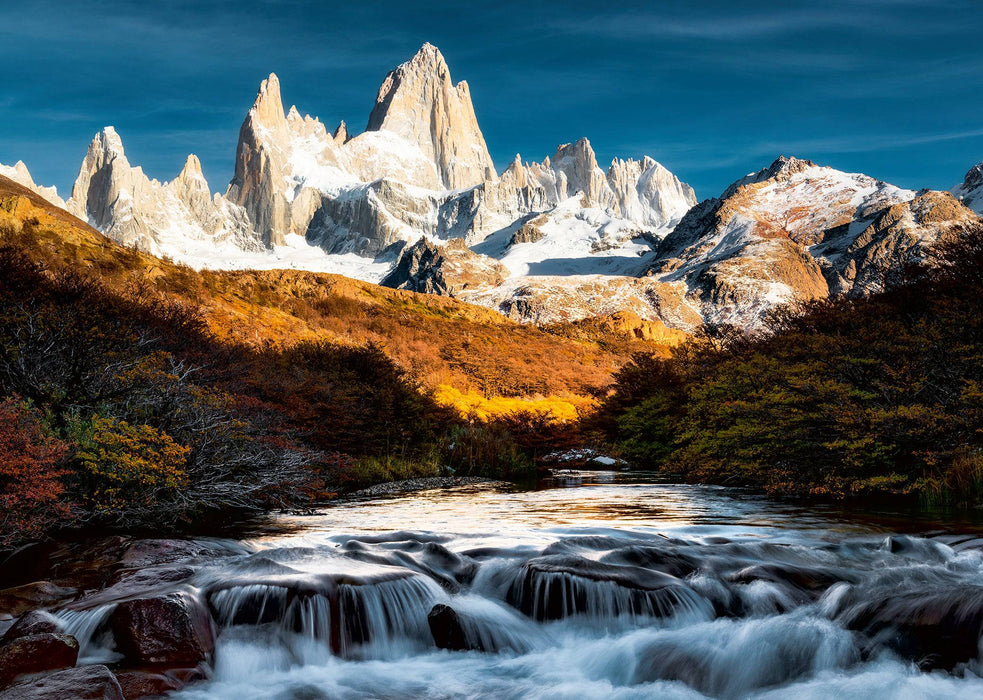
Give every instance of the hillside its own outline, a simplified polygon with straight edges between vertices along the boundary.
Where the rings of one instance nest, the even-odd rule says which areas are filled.
[[[517,324],[491,311],[442,298],[386,289],[338,276],[295,271],[199,272],[114,243],[81,221],[22,186],[0,176],[0,547],[79,523],[172,531],[185,523],[233,519],[243,512],[310,505],[340,490],[398,478],[446,475],[513,477],[534,468],[533,455],[556,439],[569,439],[569,425],[603,390],[633,349],[661,350],[645,323],[627,316],[543,330]]]
[[[862,298],[816,299],[796,313],[771,314],[768,333],[722,326],[677,348],[669,359],[640,355],[619,373],[615,392],[605,403],[597,419],[626,457],[691,481],[752,485],[776,494],[846,498],[882,494],[916,496],[936,505],[977,504],[983,499],[983,402],[983,326],[983,225],[977,222],[950,232],[926,252],[928,265],[912,268],[877,294]]]
[[[388,289],[337,275],[291,270],[245,271],[198,271],[116,244],[86,224],[9,179],[0,177],[0,206],[7,222],[0,241],[13,244],[50,269],[88,270],[114,288],[135,293],[150,293],[195,304],[216,336],[255,347],[287,347],[301,341],[323,340],[348,345],[376,344],[416,380],[429,389],[445,386],[486,397],[588,396],[604,389],[617,369],[633,351],[665,347],[682,337],[625,315],[612,319],[560,325],[545,330],[513,322],[492,311],[447,298]]]

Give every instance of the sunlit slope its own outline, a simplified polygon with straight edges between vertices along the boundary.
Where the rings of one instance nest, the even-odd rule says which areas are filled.
[[[97,275],[114,287],[135,294],[151,294],[181,299],[200,306],[215,333],[236,343],[287,346],[302,340],[323,339],[345,344],[377,343],[426,388],[453,387],[457,392],[492,397],[587,396],[607,387],[613,373],[634,351],[659,349],[679,341],[678,335],[626,316],[583,324],[563,324],[544,329],[515,323],[490,310],[443,297],[393,290],[335,275],[288,270],[226,272],[200,272],[116,244],[76,218],[6,178],[0,177],[0,243],[15,246],[54,269],[70,268]]]

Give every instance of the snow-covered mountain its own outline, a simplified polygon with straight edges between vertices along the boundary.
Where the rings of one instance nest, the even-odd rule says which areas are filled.
[[[921,258],[924,249],[947,231],[976,217],[947,192],[905,190],[860,174],[848,174],[804,160],[781,157],[768,167],[735,182],[718,198],[707,200],[692,209],[660,244],[650,273],[663,284],[684,283],[683,301],[708,321],[748,323],[777,305],[836,295],[862,295],[881,290],[890,279]]]
[[[652,236],[664,235],[695,201],[694,191],[653,160],[615,160],[606,172],[600,168],[587,139],[560,146],[552,160],[523,164],[519,157],[498,177],[479,127],[466,83],[454,83],[442,54],[427,43],[414,57],[391,72],[382,83],[364,133],[352,136],[343,121],[330,133],[320,120],[283,105],[279,80],[272,74],[263,82],[240,130],[234,176],[225,194],[211,196],[194,158],[174,181],[161,184],[127,162],[121,140],[111,127],[96,135],[85,158],[69,204],[70,210],[116,240],[199,267],[230,268],[287,266],[339,273],[377,282],[393,268],[402,248],[423,238],[435,242],[462,239],[473,246],[495,236],[507,240],[532,219],[544,217],[553,229],[571,221],[578,236],[592,225],[594,238],[604,238],[609,246],[625,242],[611,231],[646,231]],[[584,201],[584,215],[573,216],[569,200]],[[599,259],[599,270],[608,270],[609,261]],[[576,248],[570,254],[586,254],[589,250]],[[590,255],[579,265],[591,268]],[[633,243],[623,252],[635,255]]]
[[[972,209],[978,214],[983,215],[983,162],[981,162],[971,168],[966,174],[962,183],[951,190],[952,194],[962,201],[963,204]]]
[[[49,202],[59,207],[64,209],[66,205],[63,199],[58,195],[56,187],[47,187],[36,185],[27,167],[23,161],[18,161],[14,166],[7,166],[0,163],[0,175],[8,178],[34,192]]]
[[[213,194],[193,154],[174,181],[159,183],[128,162],[120,136],[108,126],[90,144],[67,204],[51,189],[36,187],[22,163],[3,171],[118,241],[201,268],[295,268],[338,273],[399,288],[454,296],[526,321],[549,322],[626,313],[686,330],[708,320],[755,324],[774,305],[837,294],[863,294],[877,289],[944,231],[974,216],[948,193],[903,190],[862,175],[848,174],[789,157],[733,183],[721,196],[698,204],[693,190],[652,158],[615,160],[604,170],[587,139],[565,144],[540,162],[524,162],[519,155],[498,174],[478,124],[467,83],[454,83],[440,50],[426,43],[413,58],[390,72],[380,87],[364,132],[353,136],[343,120],[330,132],[320,120],[283,104],[279,79],[273,74],[263,81],[240,129],[233,178],[224,194]],[[979,212],[983,205],[982,166],[975,166],[953,193]]]

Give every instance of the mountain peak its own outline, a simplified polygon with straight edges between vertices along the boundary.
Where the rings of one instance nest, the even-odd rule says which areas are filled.
[[[428,42],[425,42],[411,60],[402,65],[412,65],[426,67],[438,73],[450,73],[445,59],[439,49],[434,45]]]
[[[125,154],[121,138],[113,126],[105,126],[102,130],[95,135],[90,146],[90,151],[94,150],[104,155],[115,157],[125,157]]]
[[[333,138],[336,143],[341,144],[345,143],[349,137],[346,121],[341,120],[338,126],[333,133]]]
[[[983,161],[968,170],[964,177],[964,181],[950,191],[967,206],[973,210],[978,214],[983,215]]]
[[[768,177],[787,177],[812,167],[816,167],[816,164],[810,160],[780,155],[765,171]]]
[[[66,203],[58,196],[56,187],[47,187],[41,186],[35,183],[26,165],[22,160],[18,160],[14,166],[7,166],[0,163],[0,176],[6,177],[34,192],[51,203],[63,209],[66,208]]]
[[[204,179],[199,158],[194,154],[189,154],[185,162],[183,169],[179,175],[179,179],[186,180],[194,178]]]
[[[983,185],[983,162],[981,162],[969,169],[965,175],[963,185],[966,188],[975,188]]]
[[[574,142],[563,144],[558,147],[553,160],[554,163],[558,168],[561,160],[573,158],[584,161],[593,167],[597,167],[596,155],[588,138],[583,137]]]
[[[479,127],[466,83],[454,84],[443,56],[434,45],[426,43],[412,59],[400,65],[388,74],[380,88],[366,127],[366,131],[389,131],[418,146],[425,157],[435,163],[444,186],[453,189],[469,187],[496,178],[494,166]]]
[[[255,100],[250,112],[250,116],[254,116],[258,123],[270,127],[275,127],[285,123],[285,119],[280,89],[280,82],[275,73],[270,73],[267,79],[262,81]]]

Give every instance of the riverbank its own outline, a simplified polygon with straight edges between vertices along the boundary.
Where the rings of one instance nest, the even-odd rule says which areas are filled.
[[[366,487],[343,495],[348,499],[361,499],[381,497],[425,490],[431,490],[480,485],[485,487],[506,488],[513,486],[512,482],[482,477],[460,477],[446,476],[444,477],[424,477],[385,482]]]

